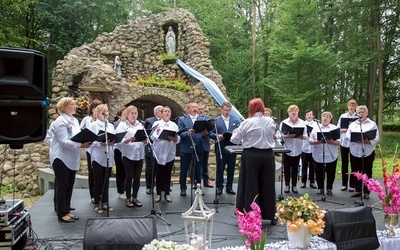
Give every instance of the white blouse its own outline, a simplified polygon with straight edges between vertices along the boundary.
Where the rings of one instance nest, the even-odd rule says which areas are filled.
[[[258,112],[253,117],[245,119],[239,126],[236,133],[233,134],[230,141],[235,144],[239,144],[242,140],[242,145],[244,148],[248,148],[267,149],[275,147],[275,142],[274,138],[276,125],[272,118],[263,116],[262,114]]]
[[[286,154],[293,157],[300,155],[302,153],[303,141],[302,139],[298,138],[285,138],[285,147],[291,150],[291,152],[287,153]],[[281,132],[282,130],[282,124],[285,123],[290,126],[293,127],[304,127],[304,131],[302,135],[307,136],[307,134],[306,123],[301,119],[299,117],[296,123],[292,123],[290,119],[291,118],[287,118],[281,122],[280,127]]]
[[[70,140],[73,136],[79,133],[80,131],[79,123],[77,119],[73,117],[63,113],[54,121],[50,127],[52,127],[53,135],[51,140],[49,156],[50,155],[50,163],[53,164],[54,160],[58,158],[70,169],[75,171],[79,170],[80,166],[80,149],[81,143],[75,142]]]
[[[109,154],[108,156],[109,160],[108,163],[108,167],[113,167],[114,163],[114,157],[113,146],[108,146],[108,151],[107,146],[102,146],[100,141],[94,141],[91,145],[90,149],[91,159],[92,162],[96,161],[98,163],[104,167],[107,167],[107,150]],[[98,135],[100,131],[107,131],[107,133],[115,134],[113,123],[107,122],[107,130],[105,130],[105,122],[99,121],[101,120],[96,120],[95,122],[91,123],[89,128],[94,134]]]
[[[313,145],[313,149],[312,156],[315,161],[319,163],[329,163],[335,161],[338,157],[338,146],[331,144],[325,143],[321,143],[323,144],[319,144]],[[320,123],[321,131],[320,130],[318,125],[316,124],[310,135],[310,139],[313,140],[317,140],[317,133],[320,132],[328,132],[333,130],[337,128],[337,126],[332,124],[329,124],[325,127],[321,124]]]
[[[126,143],[124,142],[127,138],[132,137],[136,134],[137,131],[144,128],[142,124],[136,120],[134,125],[132,125],[128,120],[124,122],[120,122],[116,130],[116,133],[127,132],[123,140],[119,143],[121,149],[122,157],[126,157],[131,160],[134,161],[138,161],[142,159],[144,159],[145,154],[144,147],[145,144],[142,142],[130,142]]]
[[[376,135],[376,137],[372,140],[370,140],[371,144],[364,144],[365,152],[365,157],[371,155],[380,139],[379,135],[379,131],[375,122],[374,122],[368,118],[361,123],[361,127],[360,126],[360,121],[359,119],[351,123],[346,133],[346,140],[350,141],[351,137],[351,132],[361,132],[361,128],[363,132],[365,132],[376,129],[377,130]],[[350,142],[350,153],[354,156],[360,158],[363,156],[362,149],[362,143],[354,142]]]
[[[179,130],[178,126],[174,122],[170,121],[166,122],[163,120],[159,120],[154,123],[152,128],[155,130],[151,133],[151,138],[153,141],[153,145],[154,151],[156,155],[156,159],[158,160],[158,164],[163,165],[175,159],[176,151],[176,146],[180,141],[180,137],[181,136],[177,135],[177,142],[160,139],[158,139],[159,135],[161,134],[163,130],[166,130],[178,132]]]

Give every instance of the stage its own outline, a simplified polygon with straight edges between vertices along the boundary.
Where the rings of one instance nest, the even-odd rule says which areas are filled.
[[[94,211],[87,189],[74,189],[71,206],[77,210],[71,212],[81,218],[73,223],[63,223],[58,221],[53,203],[53,189],[46,192],[28,211],[31,217],[32,233],[35,237],[34,242],[40,249],[82,249],[87,218],[100,217],[107,217],[107,213],[98,216]],[[243,245],[242,239],[239,233],[234,212],[234,202],[236,196],[224,193],[218,196],[219,206],[214,205],[214,188],[204,188],[204,194],[203,199],[209,208],[213,208],[218,211],[214,217],[212,248],[218,248]],[[181,213],[187,211],[191,205],[191,194],[189,189],[186,197],[180,197],[179,184],[171,187],[172,204],[163,200],[159,203],[155,203],[154,207],[171,226],[169,226],[160,219],[155,217],[158,235],[158,239],[171,240],[180,243],[185,243],[185,234],[184,225]],[[332,196],[328,196],[326,201],[318,201],[322,197],[316,194],[317,190],[308,187],[303,189],[298,186],[299,194],[283,194],[284,197],[291,196],[300,196],[306,192],[310,194],[310,198],[318,203],[322,209],[344,208],[355,206],[354,202],[361,199],[349,197],[352,193],[345,191],[340,191],[341,181],[336,179]],[[139,191],[138,199],[143,203],[143,207],[139,208],[135,207],[131,208],[126,207],[125,202],[119,198],[115,187],[110,189],[110,204],[115,210],[109,213],[109,218],[126,217],[143,217],[151,212],[151,196],[145,193],[145,187],[142,186]],[[270,221],[263,221],[263,227],[267,233],[267,243],[275,242],[287,239],[286,226],[279,224],[272,226]],[[376,222],[377,230],[384,230],[382,209],[372,209]],[[365,205],[371,205],[379,201],[376,193],[371,193],[369,200],[364,200]],[[281,185],[277,181],[276,186],[277,196],[281,193]],[[345,203],[341,205],[329,202],[329,200]],[[234,191],[238,187],[234,184]]]

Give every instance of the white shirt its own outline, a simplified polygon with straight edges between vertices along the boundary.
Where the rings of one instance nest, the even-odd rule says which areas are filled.
[[[134,161],[138,161],[142,159],[144,159],[145,154],[144,147],[145,144],[142,142],[131,142],[127,143],[123,142],[128,138],[130,137],[134,137],[134,136],[138,130],[143,129],[144,129],[143,125],[138,121],[136,120],[134,125],[132,125],[127,119],[125,122],[121,122],[118,126],[116,130],[116,133],[127,132],[122,141],[119,143],[121,148],[122,157],[126,157],[130,160]]]
[[[310,140],[309,139],[311,138],[308,138],[302,141],[303,144],[302,145],[302,152],[309,154],[312,153],[313,147],[314,146],[310,144]],[[305,120],[307,121],[305,121],[306,125],[313,127],[314,127],[315,123],[316,124],[313,120],[309,121]]]
[[[227,130],[229,130],[229,121],[230,117],[227,118],[221,115],[222,118],[225,124]]]
[[[81,143],[75,142],[69,139],[80,132],[79,122],[76,118],[69,116],[63,113],[52,123],[54,129],[50,147],[51,149],[49,153],[50,155],[50,161],[53,165],[54,160],[58,158],[70,169],[75,171],[79,170],[80,166],[80,149]]]
[[[338,151],[338,146],[331,144],[326,143],[322,143],[322,144],[313,145],[313,149],[312,156],[315,161],[319,163],[329,163],[335,161],[338,157],[339,152]],[[333,130],[337,128],[337,126],[332,124],[328,124],[325,128],[321,123],[320,125],[320,129],[316,123],[310,135],[310,139],[313,140],[317,140],[317,133],[322,131],[323,132],[328,132]]]
[[[83,131],[83,129],[88,128],[89,130],[90,125],[93,121],[92,116],[85,116],[82,120],[80,124],[80,127]],[[85,151],[89,153],[90,153],[90,148],[85,148]]]
[[[242,140],[242,146],[245,148],[250,148],[267,149],[275,147],[275,142],[274,138],[276,125],[272,118],[263,116],[259,111],[253,117],[245,119],[239,126],[236,133],[233,134],[230,141],[235,144],[239,144]]]
[[[102,146],[100,141],[94,141],[91,145],[90,149],[91,159],[92,162],[96,161],[99,164],[104,167],[107,167],[107,156],[106,152],[107,152],[106,146]],[[107,131],[107,133],[115,134],[113,123],[107,122],[107,130],[105,130],[105,122],[99,121],[101,120],[96,120],[95,122],[91,123],[89,129],[94,133],[97,135],[101,131]],[[108,146],[109,157],[108,166],[109,167],[113,167],[114,163],[114,155],[113,148],[112,146]]]
[[[55,130],[55,126],[54,122],[52,122],[49,127],[44,140],[47,144],[51,145],[51,143],[54,137]]]
[[[364,144],[365,153],[365,157],[370,155],[375,150],[376,146],[380,139],[379,135],[379,131],[375,122],[374,122],[368,118],[363,122],[361,123],[361,127],[360,126],[360,121],[359,119],[351,123],[346,133],[346,140],[350,141],[351,137],[351,132],[361,132],[361,128],[364,133],[365,132],[376,129],[377,130],[376,137],[372,140],[370,140],[371,144]],[[350,152],[353,156],[361,158],[363,154],[362,151],[362,143],[354,142],[350,142]]]
[[[176,151],[176,146],[180,141],[180,137],[181,136],[177,135],[177,142],[159,139],[158,138],[160,134],[161,134],[163,130],[168,130],[178,132],[179,130],[178,126],[174,122],[170,121],[166,122],[163,120],[159,120],[154,123],[153,126],[155,129],[151,136],[153,143],[154,152],[160,165],[164,165],[169,162],[175,159]]]
[[[346,139],[346,133],[341,133],[340,138],[340,145],[343,147],[349,148],[350,146],[350,141]],[[339,118],[337,126],[340,128],[341,126],[341,118],[357,118],[356,113],[355,111],[351,116],[348,112],[343,114]]]
[[[302,152],[303,140],[298,138],[284,138],[285,140],[285,147],[291,150],[291,152],[287,153],[286,154],[293,157],[296,156],[300,155]],[[281,122],[280,127],[281,132],[282,130],[282,123],[286,123],[288,125],[292,127],[304,127],[303,135],[307,137],[307,134],[306,123],[301,119],[299,117],[296,123],[292,123],[290,119],[291,118],[287,118]]]

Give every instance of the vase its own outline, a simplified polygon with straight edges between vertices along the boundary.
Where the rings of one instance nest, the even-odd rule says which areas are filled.
[[[398,214],[394,214],[384,213],[384,222],[385,226],[388,230],[388,236],[394,236],[396,235],[395,228],[397,228],[399,224],[399,220],[398,220],[399,215]]]
[[[300,248],[305,249],[309,246],[311,237],[311,234],[309,228],[303,225],[299,227],[297,232],[290,232],[288,226],[289,228],[289,224],[287,224],[287,229],[289,243],[289,247]]]

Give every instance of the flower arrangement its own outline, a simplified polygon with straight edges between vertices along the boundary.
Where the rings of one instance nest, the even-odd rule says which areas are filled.
[[[187,244],[178,244],[175,242],[170,241],[166,241],[163,239],[160,241],[156,239],[154,239],[149,243],[143,246],[145,247],[141,248],[144,250],[156,250],[160,249],[160,250],[164,249],[173,250],[193,250],[195,249],[191,246]]]
[[[266,238],[265,234],[263,234],[262,229],[262,223],[261,212],[260,208],[256,202],[252,202],[250,206],[252,209],[252,211],[243,213],[236,209],[236,213],[238,220],[239,231],[243,236],[247,238],[244,242],[247,247],[253,250],[260,250],[264,249]]]
[[[385,213],[392,214],[400,214],[400,170],[398,162],[397,147],[396,148],[393,160],[393,164],[391,174],[388,174],[387,169],[387,163],[383,156],[382,157],[382,166],[384,185],[382,186],[378,181],[368,177],[366,174],[362,174],[358,172],[354,173],[355,177],[363,182],[371,192],[376,192],[380,200],[379,203],[381,203]],[[381,155],[383,154],[381,148],[379,147]]]
[[[280,224],[288,223],[288,230],[293,233],[298,231],[299,227],[303,225],[309,228],[312,235],[318,235],[323,233],[323,228],[325,227],[325,223],[323,219],[325,215],[326,211],[324,210],[320,210],[318,205],[309,199],[308,192],[299,198],[289,197],[285,200],[280,201],[277,205],[277,211],[276,215],[280,220]]]
[[[82,95],[80,96],[75,99],[75,103],[77,107],[78,108],[82,110],[86,110],[90,103],[90,102],[89,98],[86,95]]]

